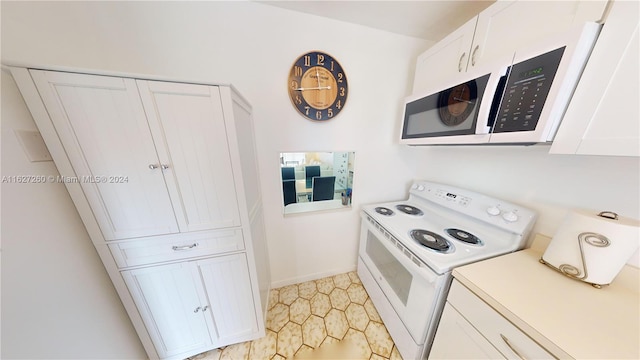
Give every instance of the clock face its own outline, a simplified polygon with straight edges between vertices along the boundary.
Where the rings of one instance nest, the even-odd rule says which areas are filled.
[[[347,78],[340,64],[332,57],[325,53],[314,51],[300,56],[293,65],[289,75],[288,88],[289,96],[294,106],[300,114],[309,119],[320,121],[332,119],[342,110],[346,102],[348,91]]]
[[[474,80],[466,83],[458,85],[454,87],[441,92],[438,98],[438,108],[441,121],[448,126],[455,126],[464,122],[474,110],[477,97],[477,86]]]

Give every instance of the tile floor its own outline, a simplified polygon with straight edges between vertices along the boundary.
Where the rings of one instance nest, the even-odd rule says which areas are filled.
[[[228,346],[194,356],[191,360],[227,359],[240,360],[281,360],[294,357],[305,358],[321,358],[313,356],[322,353],[323,349],[329,348],[337,344],[349,344],[349,358],[380,360],[386,359],[395,360],[401,357],[356,273],[352,272],[270,290],[266,323],[266,336],[257,340]]]

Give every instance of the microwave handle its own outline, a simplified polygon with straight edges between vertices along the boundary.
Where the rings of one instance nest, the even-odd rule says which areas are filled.
[[[510,73],[511,67],[508,67],[506,71],[505,75],[501,76],[498,82],[491,105],[487,122],[487,127],[489,127],[491,132],[493,132],[493,128],[500,108],[501,102],[504,96],[505,89],[508,78]]]

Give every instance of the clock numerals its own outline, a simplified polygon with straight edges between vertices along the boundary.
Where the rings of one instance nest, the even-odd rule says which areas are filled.
[[[348,93],[348,88],[346,76],[340,64],[327,54],[315,51],[300,56],[292,66],[289,76],[289,95],[292,103],[299,113],[310,120],[319,121],[328,120],[336,116],[343,109]]]

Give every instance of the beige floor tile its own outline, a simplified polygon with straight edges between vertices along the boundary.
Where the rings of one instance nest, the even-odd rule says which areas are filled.
[[[313,315],[312,314],[302,325],[303,343],[311,347],[316,348],[320,346],[327,336],[326,326],[323,318]]]
[[[339,288],[335,288],[329,295],[331,302],[332,307],[344,311],[350,303],[350,300],[346,290]]]
[[[350,327],[356,330],[363,331],[365,330],[370,320],[364,307],[365,306],[355,303],[351,303],[344,312],[346,316]]]
[[[250,342],[244,342],[242,343],[235,344],[225,347],[220,356],[220,360],[249,360]]]
[[[357,272],[353,271],[355,272],[349,272],[348,275],[350,278],[352,283],[358,284],[362,284],[360,279],[357,274]]]
[[[302,298],[298,298],[290,305],[290,309],[289,320],[301,325],[311,315],[311,311],[310,304],[309,300]]]
[[[189,360],[216,360],[220,359],[220,354],[222,353],[222,349],[213,349],[213,350],[205,352],[189,358]]]
[[[251,344],[249,356],[251,360],[271,359],[276,353],[277,339],[277,333],[270,330],[266,330],[266,336],[262,338],[252,341]]]
[[[296,285],[288,285],[290,286],[286,286],[279,289],[280,294],[279,299],[280,302],[284,304],[289,305],[298,298],[298,286]]]
[[[390,357],[389,359],[392,360],[403,360],[402,356],[400,354],[396,346],[394,346]]]
[[[359,304],[364,305],[364,304],[368,297],[368,295],[366,291],[362,285],[353,283],[354,284],[351,284],[347,290],[348,295],[351,301]]]
[[[363,332],[352,329],[349,329],[345,335],[343,341],[349,343],[356,348],[357,348],[357,352],[360,359],[369,359],[372,354],[372,351],[366,337]]]
[[[349,327],[349,325],[344,312],[336,309],[331,309],[325,317],[324,319],[328,335],[336,338],[342,340]]]
[[[383,324],[375,322],[370,322],[365,331],[366,336],[373,352],[384,357],[388,358],[391,354],[394,344],[391,338]]]
[[[264,360],[307,359],[320,359],[328,353],[335,354],[335,359],[402,360],[379,315],[356,273],[351,272],[270,290],[268,298],[268,310],[266,318],[266,336],[253,341],[232,345],[194,356],[188,360]],[[328,352],[322,352],[326,348]]]
[[[278,302],[279,300],[279,290],[277,289],[273,289],[269,292],[268,305],[268,310],[272,309]]]
[[[317,292],[317,286],[315,281],[307,281],[309,282],[302,283],[298,285],[298,292],[299,296],[308,300],[310,300]]]
[[[330,299],[328,295],[322,293],[318,293],[312,298],[310,302],[312,314],[322,317],[326,315],[331,308],[331,303]]]
[[[328,278],[324,278],[317,280],[316,279],[317,290],[320,292],[328,295],[335,287],[335,285],[332,277],[326,277]]]
[[[266,323],[267,328],[276,332],[280,331],[285,324],[289,321],[289,306],[285,305],[281,303],[277,303],[267,314]]]
[[[339,274],[334,276],[333,278],[335,286],[339,288],[344,289],[346,290],[351,284],[351,280],[348,274],[344,273],[346,274]]]
[[[364,306],[370,319],[374,321],[382,323],[382,321],[370,298],[365,301],[365,302]]]
[[[298,350],[302,344],[302,331],[301,326],[292,322],[288,322],[278,333],[277,346],[277,353],[287,358],[293,356]]]
[[[295,358],[306,358],[311,355],[314,349],[314,348],[308,346],[304,344],[303,344],[297,352],[296,351]]]

